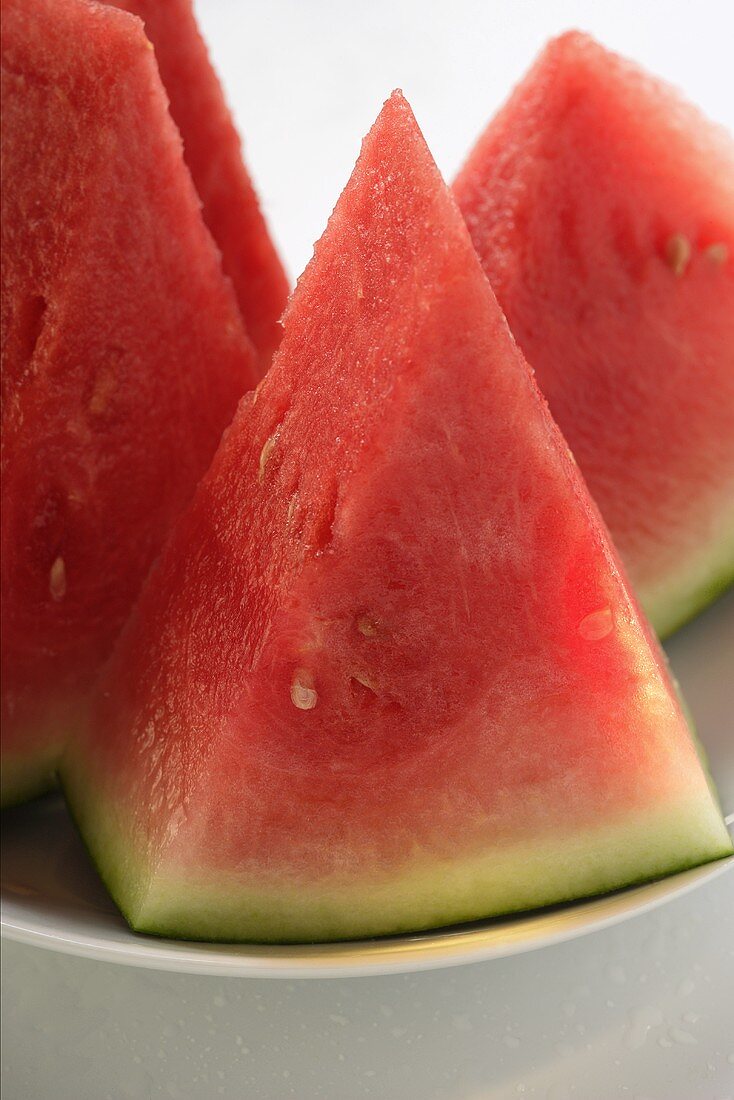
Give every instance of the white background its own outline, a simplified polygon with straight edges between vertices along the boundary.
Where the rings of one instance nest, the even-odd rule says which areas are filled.
[[[293,983],[192,977],[124,969],[15,945],[5,947],[3,1082],[5,1100],[121,1100],[165,1096],[175,1100],[359,1100],[516,1100],[734,1100],[734,874],[730,873],[696,893],[624,926],[534,954],[460,969],[401,977]],[[680,85],[708,113],[734,128],[734,2],[677,3],[651,0],[609,2],[460,0],[439,4],[421,0],[251,0],[199,0],[200,16],[245,138],[247,158],[292,275],[299,274],[353,165],[361,138],[393,86],[403,87],[444,174],[451,179],[473,139],[548,36],[577,25]],[[684,684],[694,711],[717,735],[720,761],[732,739],[734,633],[720,624],[734,624],[732,599],[676,638],[674,648],[695,647],[700,654]]]
[[[444,0],[199,0],[197,10],[244,138],[247,160],[293,278],[301,272],[351,171],[363,137],[392,88],[401,87],[411,103],[438,164],[447,179],[451,180],[478,134],[549,37],[575,27],[589,31],[607,45],[631,57],[678,86],[709,115],[734,130],[734,0]]]

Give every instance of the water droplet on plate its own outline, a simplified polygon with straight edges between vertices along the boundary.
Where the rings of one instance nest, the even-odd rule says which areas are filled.
[[[660,1010],[654,1006],[639,1008],[632,1015],[624,1040],[626,1047],[632,1050],[640,1049],[646,1043],[650,1029],[659,1026],[663,1023],[663,1016]]]

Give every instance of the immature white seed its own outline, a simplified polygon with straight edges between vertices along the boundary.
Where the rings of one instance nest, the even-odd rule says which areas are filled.
[[[729,255],[729,250],[727,245],[722,242],[717,242],[708,246],[705,250],[705,256],[711,263],[717,266],[722,266],[727,262]]]
[[[352,673],[352,679],[374,694],[377,694],[377,689],[374,681],[369,678],[365,673]]]
[[[117,385],[117,381],[114,370],[108,368],[100,370],[96,377],[92,394],[88,406],[89,411],[94,415],[98,415],[104,412]]]
[[[266,466],[277,441],[277,436],[274,434],[266,440],[261,451],[259,462],[259,467],[258,478],[261,483],[264,478]]]
[[[691,258],[691,244],[688,238],[681,233],[677,233],[669,238],[666,245],[666,260],[669,266],[677,277],[681,277],[685,273]]]
[[[363,614],[358,617],[356,623],[358,631],[365,637],[375,637],[378,632],[378,626],[375,620],[369,616]]]
[[[614,619],[610,607],[604,607],[585,616],[578,625],[578,631],[582,638],[589,641],[598,641],[609,635],[614,628]]]
[[[313,685],[313,679],[310,673],[304,670],[297,670],[292,682],[290,693],[292,702],[298,709],[305,710],[313,709],[316,705],[318,700],[318,695]]]
[[[55,560],[52,565],[49,574],[49,591],[53,600],[57,602],[62,600],[66,592],[66,570],[63,558],[59,556]]]

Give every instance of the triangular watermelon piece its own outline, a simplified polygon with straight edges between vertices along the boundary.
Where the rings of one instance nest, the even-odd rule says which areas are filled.
[[[2,543],[3,659],[3,801],[16,801],[48,785],[64,733],[101,660],[105,658],[172,520],[190,500],[244,391],[259,378],[256,361],[216,247],[204,223],[149,43],[137,18],[80,0],[2,0],[2,351],[3,373]]]
[[[703,607],[734,580],[734,143],[670,88],[576,31],[553,41],[481,137],[453,187],[489,280],[609,527],[643,605],[660,634],[667,634]]]
[[[202,201],[204,219],[222,253],[224,270],[231,277],[248,332],[260,355],[263,373],[281,336],[280,318],[287,302],[288,282],[271,238],[242,157],[240,141],[195,18],[191,0],[105,0],[144,19],[146,33],[153,43],[162,80],[170,99],[170,110],[184,140],[184,156]]]
[[[658,649],[629,593],[605,529],[498,308],[459,214],[404,100],[397,92],[384,107],[289,308],[281,350],[253,399],[244,402],[195,498],[153,572],[102,681],[90,725],[64,762],[63,783],[80,830],[117,902],[135,929],[193,938],[271,941],[322,940],[414,929],[556,902],[664,874],[730,853],[730,842]]]

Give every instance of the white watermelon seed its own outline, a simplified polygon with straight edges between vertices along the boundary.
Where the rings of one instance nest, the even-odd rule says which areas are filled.
[[[370,691],[374,694],[377,694],[377,690],[375,684],[369,677],[362,673],[352,673],[352,679]]]
[[[57,557],[51,567],[49,575],[49,591],[51,596],[54,601],[58,601],[62,600],[66,592],[66,571],[64,561],[62,557]]]
[[[729,254],[729,250],[726,244],[722,242],[718,242],[710,245],[705,249],[705,254],[708,260],[717,266],[722,266],[727,262]]]
[[[318,700],[318,695],[313,685],[313,679],[310,673],[305,670],[299,669],[296,672],[291,685],[290,693],[292,702],[298,709],[305,710],[313,709],[316,705]]]
[[[669,266],[677,277],[681,277],[685,272],[691,259],[691,244],[688,238],[681,233],[677,233],[669,238],[666,245],[666,260]]]
[[[96,377],[92,394],[88,406],[89,411],[94,415],[98,415],[104,412],[117,385],[117,381],[114,370],[108,367],[99,371]]]
[[[609,607],[604,607],[585,616],[578,625],[578,631],[582,638],[589,641],[595,641],[600,640],[609,635],[615,626],[612,612]]]
[[[375,637],[378,632],[378,626],[375,620],[367,615],[360,615],[358,618],[356,623],[358,631],[365,637]]]
[[[264,479],[265,469],[276,443],[277,439],[277,432],[270,437],[266,441],[262,448],[259,461],[259,465],[258,478],[261,483]]]

